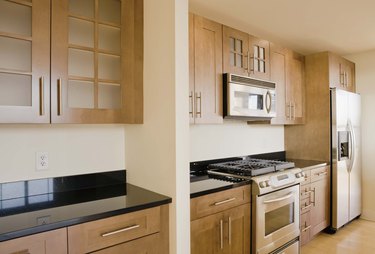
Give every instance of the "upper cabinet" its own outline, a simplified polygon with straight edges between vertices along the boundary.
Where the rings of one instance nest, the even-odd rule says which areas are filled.
[[[271,124],[303,124],[305,119],[304,114],[305,108],[304,104],[305,96],[304,73],[304,57],[288,49],[275,44],[271,43],[270,48],[270,57],[271,61],[270,68],[271,68],[270,75],[271,80],[276,83],[277,106],[276,106],[277,116],[271,120]]]
[[[270,61],[269,42],[232,28],[225,26],[223,28],[223,69],[224,73],[232,73],[240,75],[253,77],[258,79],[269,80],[270,76]]]
[[[50,109],[49,99],[50,89],[49,85],[50,75],[50,0],[28,1],[9,1],[1,0],[0,3],[0,109],[0,122],[7,123],[25,122],[44,123],[50,123],[49,107]]]
[[[356,89],[355,84],[355,64],[342,57],[339,56],[332,53],[328,53],[329,69],[329,77],[330,87],[335,87],[346,90],[351,92],[355,92]]]
[[[0,61],[0,122],[39,123],[142,123],[143,119],[143,2],[135,0],[93,0],[77,1],[71,0],[51,1],[47,0],[35,1],[0,1],[0,8],[0,46],[0,50],[8,53]]]
[[[214,124],[223,122],[223,100],[222,95],[223,91],[222,78],[222,25],[198,16],[190,14],[189,19],[189,60],[190,76],[189,107],[190,123],[201,124],[210,123]]]

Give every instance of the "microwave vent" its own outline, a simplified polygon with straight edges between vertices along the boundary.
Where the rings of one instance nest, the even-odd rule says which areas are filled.
[[[230,76],[230,82],[243,84],[245,85],[249,85],[261,87],[265,87],[275,89],[275,83],[270,82],[261,80],[254,79],[247,77],[240,76],[231,74],[229,74]]]

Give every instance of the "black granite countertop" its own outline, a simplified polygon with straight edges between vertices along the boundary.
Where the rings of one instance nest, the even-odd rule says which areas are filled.
[[[12,183],[0,184],[0,242],[20,237],[100,219],[171,203],[172,199],[168,197],[139,187],[125,182],[126,177],[118,171],[106,173],[90,174],[91,178],[94,174],[94,181],[89,181],[87,177],[82,176],[61,178],[54,178]],[[107,175],[111,177],[115,175],[118,179],[105,181]],[[34,195],[29,195],[31,191]]]
[[[191,182],[190,185],[190,198],[193,198],[201,196],[208,194],[225,190],[242,186],[248,184],[250,184],[250,181],[245,181],[238,183],[233,183],[225,181],[223,181],[215,179],[208,178],[203,180]]]
[[[309,160],[305,160],[297,159],[287,158],[286,160],[290,162],[294,162],[295,163],[295,167],[300,168],[303,170],[313,169],[314,168],[321,167],[329,165],[329,163],[327,162],[321,161]]]

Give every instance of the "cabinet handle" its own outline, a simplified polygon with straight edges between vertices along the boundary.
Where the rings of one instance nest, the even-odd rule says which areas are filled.
[[[202,117],[202,113],[201,109],[202,105],[202,96],[200,91],[199,93],[199,97],[198,95],[197,91],[195,94],[196,100],[195,99],[196,109],[196,117],[198,117],[198,114],[200,119]],[[198,108],[198,99],[199,101],[199,111]]]
[[[292,105],[293,109],[293,115],[292,120],[295,120],[295,114],[296,108],[295,110],[296,106],[294,100],[292,104],[293,106]]]
[[[189,108],[189,113],[191,116],[191,117],[195,116],[193,114],[193,92],[191,91],[189,95],[189,106],[190,110]]]
[[[231,202],[237,199],[235,198],[231,198],[221,201],[213,203],[213,206],[218,206],[226,203]]]
[[[137,224],[124,228],[114,231],[102,234],[101,236],[103,237],[107,237],[112,235],[124,232],[135,229],[140,227],[140,225]]]
[[[232,221],[230,216],[228,219],[228,226],[229,234],[228,238],[230,239],[228,239],[229,245],[231,245],[232,239]]]
[[[287,104],[288,111],[287,120],[290,120],[291,118],[291,106],[289,101]]]
[[[319,172],[314,174],[317,176],[327,175],[329,173],[327,172]]]
[[[39,98],[40,102],[39,113],[41,116],[44,115],[45,111],[44,110],[44,78],[43,76],[39,78]]]
[[[312,203],[315,207],[316,201],[316,196],[315,198],[316,194],[316,188],[314,187],[315,188],[311,191],[314,193],[313,196],[314,197],[312,202],[311,200],[310,203]]]
[[[29,250],[27,249],[25,250],[23,250],[10,253],[12,254],[30,254]]]
[[[349,86],[348,83],[348,75],[346,71],[345,74],[345,86],[348,87]]]
[[[308,226],[302,229],[303,233],[304,232],[311,228],[311,225]]]
[[[307,205],[305,205],[305,206],[301,208],[301,210],[305,210],[311,207],[313,205],[311,204]]]
[[[250,70],[251,72],[250,67],[250,53],[248,49],[246,56],[245,56],[247,59],[247,68],[245,69],[248,74],[250,74]]]
[[[57,81],[57,115],[60,116],[62,115],[62,81],[60,77]]]
[[[223,249],[223,221],[221,218],[220,223],[220,248]]]

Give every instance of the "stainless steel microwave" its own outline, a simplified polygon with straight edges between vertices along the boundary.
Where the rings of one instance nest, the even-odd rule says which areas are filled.
[[[276,116],[276,84],[272,82],[250,78],[248,77],[225,73],[223,78],[224,88],[223,95],[224,103],[224,118],[241,118],[247,120],[262,120],[264,119],[268,120]]]

